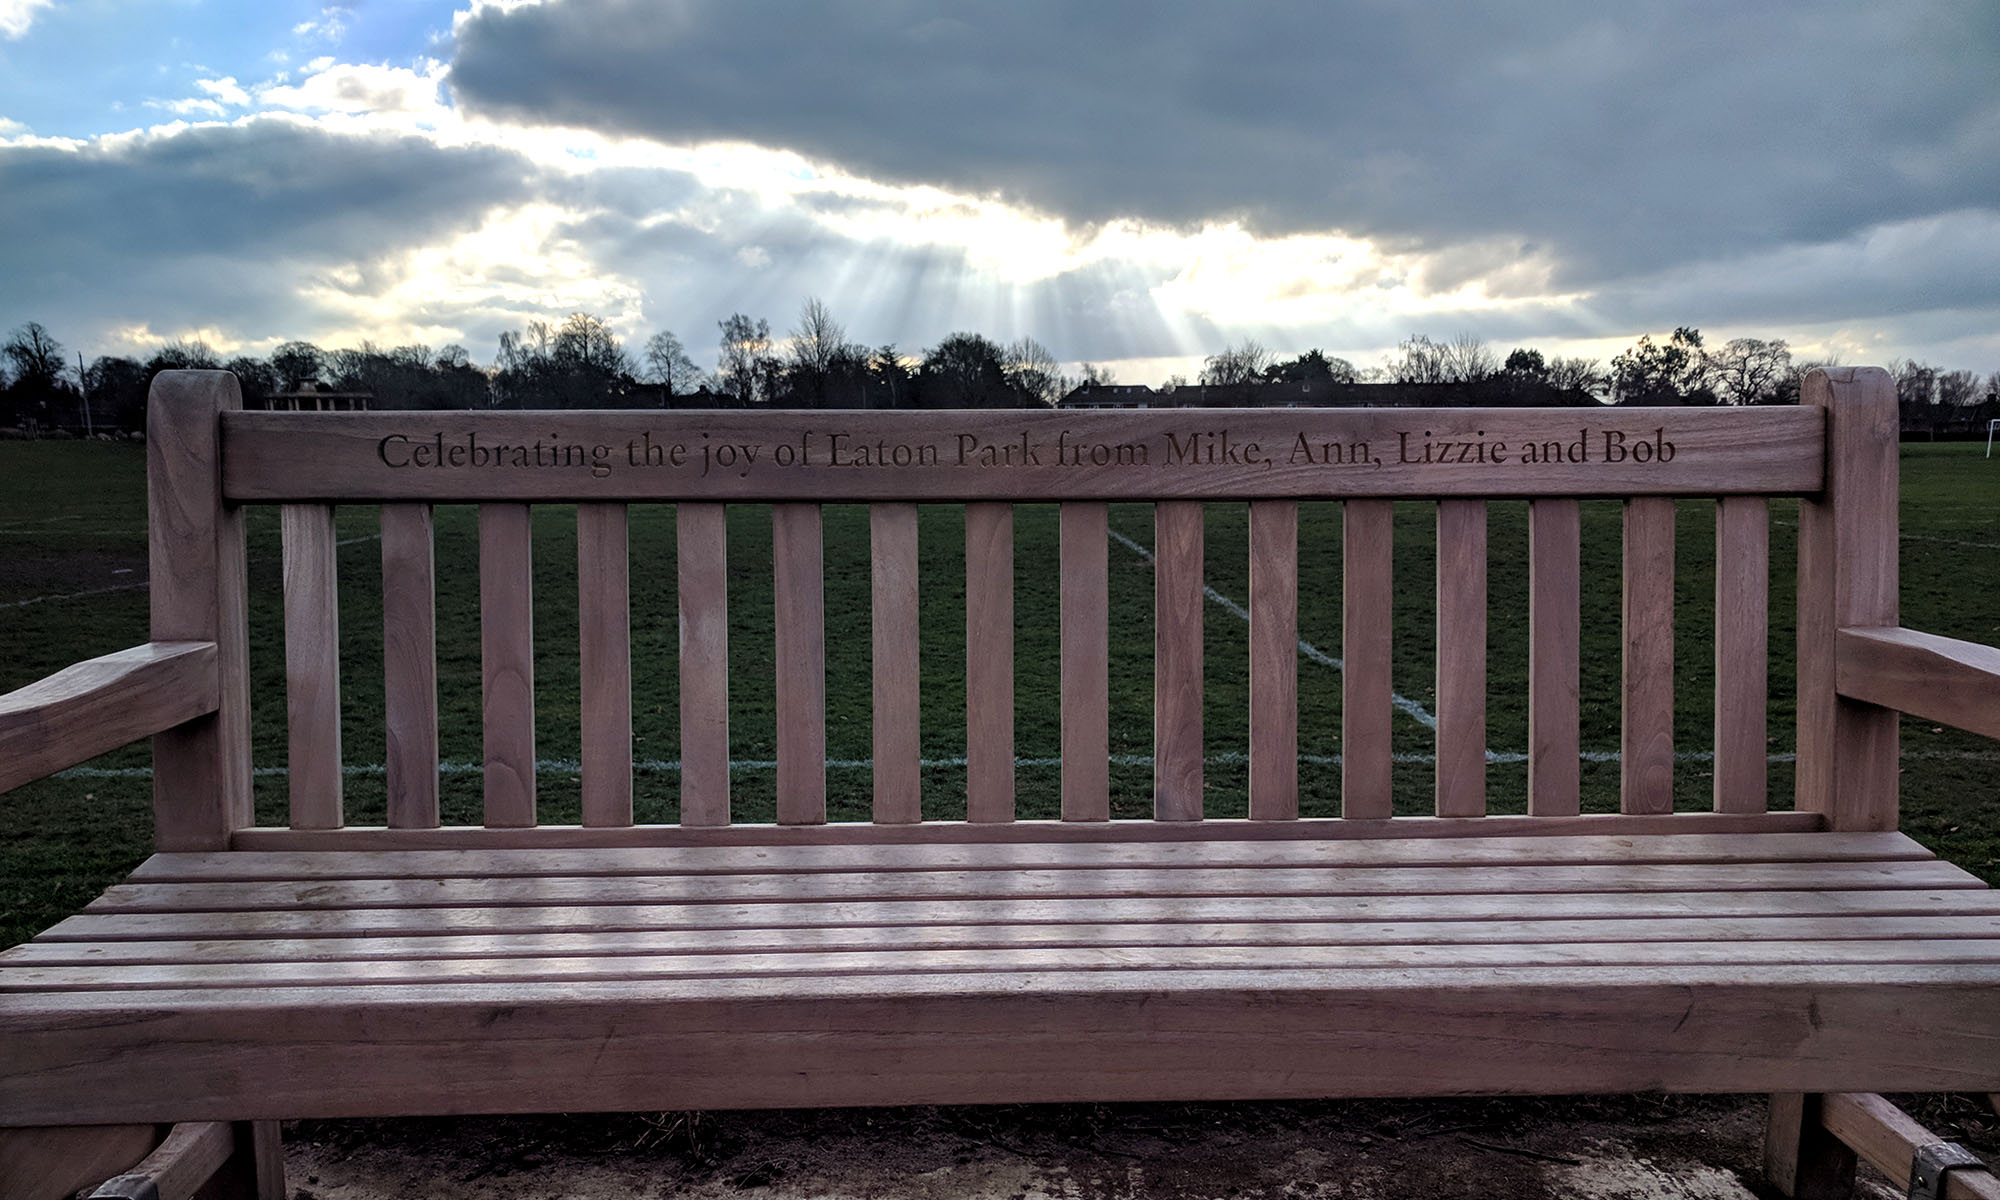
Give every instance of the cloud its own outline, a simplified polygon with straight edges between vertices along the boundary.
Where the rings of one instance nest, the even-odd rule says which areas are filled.
[[[655,7],[632,0],[480,6],[458,21],[450,84],[463,110],[527,124],[562,124],[683,143],[740,141],[789,150],[867,179],[999,196],[1083,225],[1130,217],[1182,227],[1235,222],[1259,234],[1331,233],[1427,247],[1525,245],[1566,289],[1766,245],[1843,239],[1873,225],[1990,203],[2000,194],[2000,95],[1991,87],[2000,11],[1980,0],[1935,0],[1919,5],[1606,7],[1591,0],[1500,6],[1138,0],[1080,6],[1049,0],[928,6],[908,0],[856,0],[788,9],[782,31],[761,6],[704,0]]]
[[[441,65],[428,62],[423,70],[364,64],[341,64],[322,57],[308,64],[312,73],[298,84],[276,86],[260,90],[258,100],[266,106],[304,111],[417,115],[434,118],[447,114],[440,96]]]
[[[17,40],[25,36],[31,27],[39,11],[52,7],[53,0],[0,0],[0,39]]]

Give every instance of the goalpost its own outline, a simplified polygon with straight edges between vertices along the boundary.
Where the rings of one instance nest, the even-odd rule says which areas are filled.
[[[1989,419],[1987,430],[1987,439],[1986,456],[1989,460],[1992,456],[1993,442],[1996,427],[2000,427],[2000,419]]]

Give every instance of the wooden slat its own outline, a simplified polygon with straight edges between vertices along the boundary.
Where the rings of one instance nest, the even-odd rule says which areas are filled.
[[[1419,425],[1406,411],[1361,409],[1225,410],[1192,424],[1182,411],[919,411],[825,412],[377,413],[341,415],[245,413],[225,419],[232,449],[225,465],[227,496],[238,501],[375,499],[956,501],[971,498],[998,501],[1311,498],[1392,495],[1467,497],[1573,495],[1800,493],[1820,487],[1822,418],[1807,408],[1725,409],[1428,410]],[[613,454],[604,471],[580,452],[556,465],[534,462],[533,445],[581,447],[642,442],[662,449],[663,463]],[[1518,447],[1583,440],[1588,453],[1581,461],[1521,462]],[[735,456],[727,465],[712,456],[727,445]],[[1671,443],[1670,459],[1652,450]],[[1492,453],[1504,441],[1507,462]]]
[[[1349,501],[1343,507],[1342,817],[1350,819],[1382,819],[1392,816],[1391,802],[1393,527],[1393,506],[1385,500]]]
[[[241,408],[236,377],[223,371],[168,371],[154,378],[147,403],[147,494],[150,638],[154,642],[206,642],[216,645],[217,696],[215,717],[195,719],[161,732],[154,740],[153,801],[156,845],[162,849],[220,849],[233,831],[253,824],[249,714],[246,561],[241,510],[222,501],[221,415]]]
[[[1768,605],[1769,536],[1768,503],[1763,497],[1723,497],[1718,503],[1715,625],[1714,810],[1721,812],[1761,812],[1767,807]]]
[[[281,509],[288,734],[288,778],[292,826],[314,829],[337,828],[342,824],[342,794],[336,539],[333,510],[329,506],[289,504]]]
[[[624,826],[632,824],[633,802],[632,761],[632,677],[629,617],[629,539],[627,510],[620,504],[587,503],[578,505],[579,621],[582,822],[587,826]]]
[[[1439,816],[1482,816],[1486,805],[1487,551],[1486,506],[1482,500],[1448,500],[1438,503],[1436,600],[1437,646],[1436,714],[1437,718],[1436,811]]]
[[[1159,821],[1197,821],[1203,819],[1203,509],[1197,501],[1162,501],[1155,506],[1155,783],[1154,816]]]
[[[1297,608],[1298,555],[1297,542],[1298,509],[1296,500],[1253,501],[1250,506],[1250,608],[1249,813],[1253,820],[1289,820],[1298,817],[1298,653]]]
[[[722,504],[677,504],[681,776],[680,821],[686,827],[722,827],[730,824],[726,510]]]
[[[386,740],[387,823],[394,828],[433,828],[439,825],[439,764],[436,665],[434,532],[432,508],[423,504],[385,504],[381,510],[384,648],[384,720]]]
[[[1629,499],[1624,506],[1623,605],[1623,674],[1621,736],[1621,810],[1636,813],[1661,813],[1673,811],[1673,742],[1674,500],[1652,496]]]
[[[1849,628],[1838,631],[1835,641],[1837,687],[1841,695],[1992,737],[2000,737],[2000,648],[1899,628]]]
[[[527,504],[489,503],[479,507],[482,674],[484,749],[484,823],[490,827],[519,828],[535,825],[536,780],[530,510]]]
[[[773,505],[773,530],[777,729],[777,820],[782,824],[814,824],[826,821],[825,790],[825,646],[823,569],[824,555],[821,512],[817,503]]]
[[[1098,822],[1109,821],[1109,647],[1108,504],[1075,500],[1059,508],[1059,603],[1061,674],[1062,817],[1068,822]]]
[[[543,825],[531,830],[498,830],[466,825],[426,831],[360,827],[327,832],[255,827],[232,834],[231,847],[244,850],[430,849],[752,845],[844,845],[858,843],[1022,843],[1046,840],[1163,842],[1232,839],[1249,840],[1423,838],[1462,836],[1539,837],[1579,834],[1729,833],[1742,835],[1823,830],[1825,821],[1817,814],[1785,811],[1754,814],[1683,813],[1654,815],[1594,814],[1562,816],[1492,815],[1481,819],[1414,816],[1398,820],[1394,826],[1317,817],[1277,823],[1221,817],[1196,824],[1124,820],[1105,823],[1034,821],[982,825],[958,822],[935,822],[912,826],[883,826],[858,822],[836,822],[818,826],[782,826],[748,823],[725,827],[642,825],[623,830]]]
[[[1893,382],[1880,368],[1829,368],[1809,371],[1802,385],[1802,405],[1827,413],[1826,488],[1822,495],[1803,499],[1800,505],[1798,606],[1798,673],[1796,807],[1824,814],[1833,828],[1892,829],[1897,823],[1898,716],[1894,711],[1837,695],[1837,630],[1898,626],[1897,404]]]
[[[36,939],[36,946],[69,943],[90,950],[149,941],[308,938],[333,943],[386,937],[501,936],[666,931],[890,928],[944,926],[1206,925],[1270,922],[1346,926],[1464,924],[1502,933],[1521,922],[1670,921],[1760,923],[1807,920],[1862,921],[1872,928],[1885,921],[1990,920],[2000,916],[2000,899],[1992,890],[1970,885],[1945,891],[1872,888],[1774,892],[1589,892],[1516,895],[1376,896],[1359,905],[1352,896],[1281,896],[988,898],[932,900],[897,898],[724,903],[565,904],[220,912],[88,912],[68,918]]]
[[[1103,841],[1085,842],[648,847],[455,850],[176,853],[152,855],[131,874],[132,882],[159,882],[590,875],[811,874],[853,871],[992,871],[1123,868],[1163,871],[1200,867],[1465,866],[1627,863],[1924,862],[1936,857],[1904,834],[1773,833],[1754,837],[1689,833],[1661,835],[1557,835],[1528,838],[1465,837],[1164,842]]]
[[[194,1196],[228,1160],[236,1150],[235,1129],[229,1122],[191,1122],[175,1126],[150,1155],[92,1194],[93,1200],[97,1197],[146,1195],[161,1200],[181,1200]],[[134,1189],[140,1184],[151,1190]]]
[[[976,823],[1008,822],[1014,819],[1014,550],[1012,505],[996,503],[970,503],[965,505],[967,814]]]
[[[70,1200],[82,1188],[89,1187],[140,1161],[160,1140],[155,1124],[117,1124],[0,1128],[0,1194],[18,1200]]]
[[[1820,1096],[1784,1091],[1770,1095],[1764,1150],[1764,1174],[1781,1194],[1799,1200],[1843,1200],[1853,1194],[1856,1162],[1852,1151],[1824,1129],[1820,1120]]]
[[[1917,1149],[1945,1141],[1879,1095],[1870,1093],[1835,1093],[1821,1096],[1819,1116],[1823,1126],[1894,1182],[1905,1183],[1910,1180]],[[2000,1182],[1991,1171],[1964,1169],[1945,1174],[1944,1187],[1936,1193],[1948,1200],[2000,1200]]]
[[[325,880],[303,890],[292,882],[132,883],[115,885],[85,908],[92,913],[356,908],[576,904],[729,903],[886,899],[924,900],[1023,899],[1047,897],[1159,899],[1228,896],[1413,896],[1433,898],[1455,895],[1723,891],[1756,892],[1873,889],[1916,890],[1983,886],[1980,881],[1947,862],[1897,862],[1653,864],[1564,864],[1555,866],[1238,868],[1196,867],[1172,871],[1166,878],[1142,869],[1099,869],[814,873],[799,875],[639,876]]]
[[[914,504],[887,503],[871,505],[871,588],[873,664],[873,821],[885,824],[906,824],[921,821],[918,511]]]
[[[1574,499],[1538,499],[1530,502],[1529,687],[1529,734],[1528,795],[1530,813],[1539,816],[1576,815],[1580,802],[1580,507]]]
[[[224,995],[172,990],[146,995],[14,996],[3,1023],[22,1070],[0,1077],[0,1110],[27,1121],[82,1123],[142,1119],[161,1111],[269,1117],[292,1111],[365,1116],[390,1093],[404,1112],[667,1110],[803,1105],[1350,1096],[1508,1091],[1739,1090],[1774,1083],[1789,1090],[1840,1090],[1846,1081],[1875,1078],[1898,1090],[1946,1090],[2000,1074],[2000,1050],[1983,1038],[2000,969],[1987,966],[1920,967],[1844,967],[1838,987],[1823,968],[1785,966],[1496,968],[1471,987],[1456,970],[1030,973],[746,980],[626,981],[250,989]],[[356,1044],[352,1032],[362,999],[397,1016],[395,1054]],[[928,1069],[881,1071],[885,1053]],[[1423,1045],[1422,1071],[1412,1071],[1411,1045]],[[1726,1018],[1745,1011],[1763,1018],[1737,1025]],[[1775,1039],[1772,1027],[1810,1032]],[[190,1073],[210,1084],[190,1095]]]
[[[104,752],[214,712],[218,694],[217,651],[213,643],[155,642],[92,659],[0,696],[0,792],[56,772]]]
[[[1236,946],[1432,946],[1621,943],[1787,943],[1794,947],[1824,942],[1967,942],[1985,947],[1988,957],[2000,949],[2000,914],[1972,916],[1814,916],[1747,918],[1674,918],[1391,921],[1253,920],[1227,922],[1159,921],[1054,923],[822,924],[725,928],[588,929],[574,932],[452,933],[409,935],[254,937],[30,943],[9,952],[6,967],[117,967],[130,964],[427,962],[444,960],[661,955],[839,953],[857,951],[915,952],[1012,948]]]

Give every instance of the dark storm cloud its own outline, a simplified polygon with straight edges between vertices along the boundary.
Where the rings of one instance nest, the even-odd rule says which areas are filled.
[[[531,191],[534,170],[515,154],[489,149],[446,149],[419,138],[336,133],[278,117],[235,126],[209,126],[94,142],[77,149],[27,144],[0,147],[0,228],[35,231],[32,237],[0,238],[0,279],[9,280],[0,320],[37,319],[54,328],[150,323],[163,330],[214,324],[251,339],[311,324],[297,293],[315,272],[332,266],[360,268],[477,222],[491,206],[517,202]]]
[[[790,149],[872,178],[995,192],[1083,222],[1133,215],[1176,224],[1236,216],[1267,232],[1335,229],[1428,248],[1501,238],[1549,248],[1564,287],[1775,244],[1833,241],[1875,224],[1992,203],[2000,193],[2000,9],[1983,0],[1905,4],[1448,5],[1158,2],[856,0],[784,7],[731,0],[572,0],[479,12],[460,25],[450,83],[462,108],[529,123],[553,122],[680,141],[731,139]]]

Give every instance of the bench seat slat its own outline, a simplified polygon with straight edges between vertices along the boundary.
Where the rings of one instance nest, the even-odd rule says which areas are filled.
[[[1613,942],[1794,942],[1923,939],[2000,939],[2000,914],[1772,916],[1762,917],[1639,917],[1618,919],[1426,920],[1406,921],[1186,920],[1173,910],[1155,907],[1155,919],[1110,923],[1028,923],[1022,922],[604,930],[545,933],[461,934],[67,941],[35,941],[0,952],[0,966],[110,966],[122,964],[328,962],[565,956],[694,955],[721,953],[1086,946],[1322,946],[1511,944]]]
[[[1344,896],[1598,893],[1707,890],[1744,892],[1871,888],[1917,889],[1985,886],[1951,863],[1865,863],[1672,864],[1461,867],[1115,869],[1031,870],[1008,872],[917,871],[803,875],[544,877],[351,880],[115,885],[86,908],[90,912],[189,910],[240,911],[393,907],[700,902],[714,903],[846,899],[952,899],[1057,897]]]
[[[1045,899],[839,900],[805,902],[593,905],[548,905],[244,912],[83,913],[66,919],[37,937],[37,942],[255,938],[285,936],[351,938],[403,935],[886,926],[959,924],[1071,924],[1090,921],[1143,923],[1160,920],[1162,906],[1149,898],[1094,898]],[[1980,916],[2000,913],[2000,892],[1976,888],[1903,890],[1863,889],[1734,893],[1706,891],[1454,896],[1449,901],[1449,919],[1506,922],[1564,919],[1760,919],[1814,916]],[[1362,905],[1345,896],[1295,897],[1176,897],[1171,912],[1173,920],[1225,922],[1254,920],[1340,922],[1443,919],[1440,904],[1422,897],[1376,896]]]
[[[1226,946],[1202,945],[1039,947],[730,953],[378,960],[329,962],[146,964],[67,966],[18,965],[0,972],[0,995],[55,991],[344,986],[425,983],[512,982],[533,983],[599,980],[794,979],[805,977],[1125,971],[1185,972],[1227,970],[1253,972],[1520,968],[1544,966],[1615,967],[1643,966],[1804,965],[1833,969],[1854,965],[1911,964],[2000,964],[2000,938],[1902,939],[1846,941],[1666,942]]]
[[[1540,865],[1575,863],[1727,863],[1931,860],[1931,851],[1899,833],[1763,834],[1754,839],[1702,833],[1638,838],[1607,836],[1265,842],[1093,843],[637,848],[521,852],[506,850],[250,852],[158,854],[147,859],[129,876],[132,882],[160,882],[582,875],[665,875],[780,872],[790,874],[871,870],[989,870],[1127,867],[1218,867]]]

